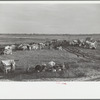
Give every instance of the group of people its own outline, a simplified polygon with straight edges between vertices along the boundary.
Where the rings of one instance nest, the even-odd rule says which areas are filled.
[[[46,72],[44,71],[51,72],[58,72],[63,71],[66,67],[66,65],[64,64],[57,64],[56,62],[52,61],[48,62],[47,64],[45,63],[44,63],[40,65],[36,65],[35,67],[28,67],[26,70],[26,72]]]

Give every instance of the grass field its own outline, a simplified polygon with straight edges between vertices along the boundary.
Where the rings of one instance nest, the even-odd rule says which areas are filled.
[[[65,50],[60,51],[58,50],[41,50],[23,51],[14,51],[12,55],[0,55],[0,61],[6,59],[13,59],[18,60],[20,61],[16,61],[16,70],[14,73],[10,73],[6,75],[1,71],[0,74],[0,78],[1,80],[6,79],[15,81],[32,80],[41,80],[43,81],[52,79],[51,80],[55,79],[53,80],[66,80],[70,81],[71,80],[76,80],[81,79],[83,80],[88,77],[95,76],[99,76],[100,74],[100,60],[99,62],[100,54],[100,46],[98,43],[98,46],[96,50],[93,50],[80,48],[76,47],[79,49],[81,49],[82,52],[88,54],[92,60],[87,58],[88,59],[81,57],[77,57],[76,55]],[[72,39],[85,38],[88,36],[90,36],[94,38],[95,40],[99,40],[100,35],[76,35],[78,36],[72,35],[35,35],[20,35],[16,34],[12,35],[11,34],[9,35],[5,34],[7,35],[0,35],[0,45],[12,44],[19,43],[24,43],[37,42],[41,42],[45,41],[49,39],[62,39],[67,40]],[[66,62],[68,64],[69,68],[69,69],[62,72],[55,73],[51,72],[30,73],[26,73],[25,71],[27,67],[34,67],[38,64],[40,64],[44,62],[47,63],[52,60],[53,60],[58,63]],[[98,59],[95,59],[96,58]]]
[[[66,40],[79,39],[83,39],[87,37],[92,37],[96,40],[99,40],[100,42],[100,35],[98,34],[94,35],[96,34],[84,35],[61,35],[57,34],[59,35],[53,34],[48,34],[50,35],[46,34],[42,35],[43,34],[8,34],[10,35],[7,34],[3,35],[2,33],[0,36],[0,44],[6,44],[21,43],[25,43],[34,42],[32,41],[37,42],[41,42],[52,39],[59,39]]]

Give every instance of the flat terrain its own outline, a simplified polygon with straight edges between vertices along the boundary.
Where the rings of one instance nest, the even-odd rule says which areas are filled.
[[[100,80],[99,78],[100,74],[100,46],[99,41],[100,35],[62,35],[25,35],[20,34],[22,35],[15,34],[13,35],[9,34],[11,35],[0,35],[0,45],[5,45],[9,44],[22,43],[39,42],[43,42],[47,40],[54,39],[63,39],[65,40],[80,39],[88,37],[91,37],[98,41],[98,46],[96,50],[85,49],[77,47],[66,47],[65,50],[59,51],[61,50],[44,50],[20,51],[14,51],[12,55],[0,55],[0,61],[6,59],[13,59],[18,60],[20,61],[16,61],[16,70],[14,73],[10,73],[6,75],[1,71],[0,72],[0,79],[2,80],[21,81],[28,81],[26,80],[32,81],[36,81],[40,80],[45,81],[55,81],[59,80],[64,81],[62,80],[71,81],[88,81]],[[64,62],[69,63],[70,68],[67,70],[63,72],[59,73],[48,72],[34,73],[26,73],[25,71],[27,67],[34,67],[38,64],[40,64],[44,62],[47,63],[53,60],[58,63],[60,63]],[[77,57],[76,53],[72,53],[71,50],[79,50],[80,56],[81,57]],[[82,57],[83,53],[85,56],[86,57]]]

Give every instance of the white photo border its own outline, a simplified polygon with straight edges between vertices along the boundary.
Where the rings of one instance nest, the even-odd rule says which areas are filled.
[[[64,82],[59,82],[59,85],[58,82],[21,82],[3,81],[1,82],[0,83],[0,99],[100,99],[100,82]],[[56,3],[76,4],[100,4],[100,1],[0,1],[0,4],[26,4],[39,3],[44,4],[49,3],[51,4]],[[65,83],[67,84],[62,84]]]

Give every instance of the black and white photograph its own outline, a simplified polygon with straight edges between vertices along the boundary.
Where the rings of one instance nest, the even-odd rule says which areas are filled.
[[[41,2],[43,3],[0,3],[0,81],[16,81],[25,82],[30,81],[34,82],[49,81],[70,81],[68,82],[76,81],[80,82],[80,81],[84,82],[85,81],[100,81],[100,4],[98,3],[91,3],[93,4],[85,3],[81,4],[77,3],[73,4],[69,3],[45,3]]]

